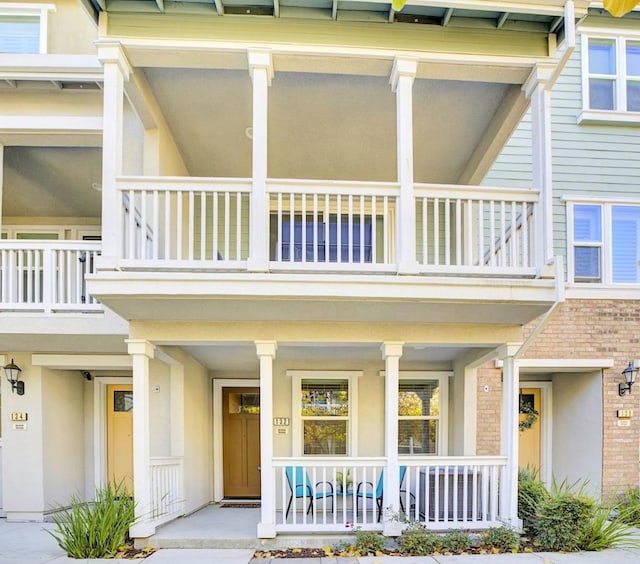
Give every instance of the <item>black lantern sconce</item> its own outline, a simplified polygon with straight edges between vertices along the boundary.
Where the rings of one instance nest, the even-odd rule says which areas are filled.
[[[627,367],[621,373],[624,378],[625,382],[624,384],[620,383],[618,387],[618,391],[620,396],[624,396],[627,392],[631,393],[632,386],[636,379],[638,371],[638,368],[635,366],[634,361],[630,361]]]
[[[11,382],[12,392],[17,393],[19,395],[24,395],[24,382],[20,380],[20,375],[22,371],[14,362],[12,358],[11,362],[3,367],[8,381]]]

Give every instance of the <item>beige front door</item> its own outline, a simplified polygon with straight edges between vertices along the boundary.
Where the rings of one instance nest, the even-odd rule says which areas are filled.
[[[519,430],[519,467],[524,468],[529,467],[537,472],[539,478],[541,466],[541,419],[543,416],[541,409],[541,388],[524,388],[520,390],[520,406],[524,405],[534,409],[538,414],[536,418],[530,413],[522,413],[528,409],[521,409],[519,417],[520,427],[524,427]]]
[[[114,483],[123,482],[129,492],[133,494],[133,395],[132,384],[118,384],[116,385],[107,385],[107,479]]]
[[[224,484],[223,493],[225,498],[260,498],[261,491],[260,484],[260,401],[259,388],[223,388],[223,480]]]

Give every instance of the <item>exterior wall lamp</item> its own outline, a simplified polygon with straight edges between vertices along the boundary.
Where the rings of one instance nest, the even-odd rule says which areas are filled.
[[[620,396],[624,396],[627,391],[631,394],[632,385],[635,381],[637,376],[638,370],[633,361],[630,361],[627,367],[621,373],[625,380],[625,384],[619,383],[618,391]]]
[[[20,380],[20,375],[22,371],[14,362],[12,358],[11,362],[3,367],[8,381],[11,382],[12,392],[17,393],[19,395],[24,395],[24,382]]]

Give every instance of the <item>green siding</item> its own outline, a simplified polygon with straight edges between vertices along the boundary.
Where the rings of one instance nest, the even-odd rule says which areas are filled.
[[[561,200],[563,196],[586,197],[634,197],[640,199],[640,125],[632,125],[578,124],[577,120],[582,110],[582,98],[580,40],[578,37],[578,45],[552,92],[552,155],[554,198],[554,239],[555,253],[566,257],[567,236],[566,231],[566,206]],[[522,187],[530,186],[532,178],[531,139],[531,121],[529,111],[506,145],[482,184]]]

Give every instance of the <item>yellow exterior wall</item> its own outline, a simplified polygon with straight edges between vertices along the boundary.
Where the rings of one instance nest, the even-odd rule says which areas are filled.
[[[97,51],[93,42],[98,38],[97,26],[81,6],[77,0],[55,0],[57,1],[44,3],[55,3],[56,11],[49,13],[48,26],[48,46],[47,53],[52,54],[79,54],[94,55]],[[26,0],[26,3],[35,3],[35,0]]]

